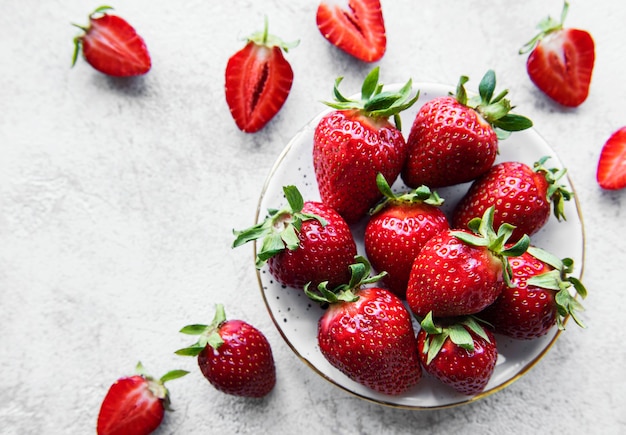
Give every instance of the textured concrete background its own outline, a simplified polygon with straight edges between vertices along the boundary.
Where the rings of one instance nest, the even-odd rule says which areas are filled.
[[[496,69],[500,85],[508,87],[519,112],[529,116],[569,169],[582,206],[587,238],[584,280],[589,290],[584,317],[588,330],[570,326],[545,358],[525,376],[502,391],[470,405],[439,411],[410,411],[381,406],[355,398],[322,379],[301,362],[282,340],[263,305],[253,265],[252,246],[231,250],[232,229],[251,226],[263,183],[280,151],[299,128],[324,108],[319,101],[329,98],[335,77],[343,74],[346,94],[358,91],[361,78],[372,68],[341,53],[323,40],[315,25],[316,1],[166,1],[131,0],[112,4],[146,39],[153,61],[153,70],[143,78],[117,81],[95,72],[82,60],[71,70],[72,39],[78,32],[69,22],[85,23],[88,13],[101,4],[93,1],[3,1],[0,17],[0,386],[4,398],[0,403],[0,434],[93,434],[99,405],[110,384],[119,376],[132,373],[138,359],[157,377],[174,368],[188,368],[193,374],[169,384],[175,411],[167,416],[159,434],[250,433],[372,433],[604,433],[625,433],[626,352],[620,332],[624,282],[619,276],[626,258],[623,224],[626,192],[602,192],[595,183],[595,170],[600,148],[611,132],[626,124],[623,45],[626,38],[626,3],[619,1],[573,0],[567,24],[589,30],[597,43],[597,60],[590,97],[579,109],[567,110],[550,103],[526,78],[525,59],[516,52],[534,33],[534,25],[547,14],[559,16],[561,1],[411,0],[382,1],[388,36],[388,52],[378,64],[385,83],[416,81],[456,84],[459,74],[470,75],[474,87],[488,68]],[[177,332],[184,324],[210,321],[216,302],[224,303],[229,317],[245,319],[262,330],[272,344],[279,378],[275,391],[262,401],[248,400],[218,393],[202,378],[193,361],[172,354],[189,340]],[[300,46],[287,55],[296,75],[291,95],[279,115],[261,132],[247,136],[236,129],[224,101],[223,74],[228,57],[242,46],[241,38],[262,27],[264,13],[269,17],[271,32],[287,40],[301,39]]]

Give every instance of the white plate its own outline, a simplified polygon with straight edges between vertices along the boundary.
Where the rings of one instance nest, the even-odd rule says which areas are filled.
[[[414,409],[427,409],[442,408],[469,403],[502,389],[522,376],[540,360],[555,342],[559,332],[556,326],[544,337],[530,341],[519,341],[497,336],[499,355],[494,374],[483,392],[471,397],[459,394],[425,374],[419,384],[410,391],[400,396],[390,396],[378,393],[351,380],[328,363],[320,352],[317,343],[317,324],[323,310],[307,298],[303,291],[284,287],[276,282],[269,273],[267,266],[258,272],[258,279],[266,306],[277,328],[286,342],[302,361],[324,378],[342,389],[363,399],[390,406]],[[269,175],[261,195],[257,211],[257,222],[265,217],[269,208],[281,208],[285,203],[282,188],[286,185],[296,185],[306,200],[320,200],[312,162],[312,145],[314,129],[327,110],[308,123],[288,144],[279,157]],[[552,216],[546,226],[532,238],[533,244],[546,249],[560,257],[573,258],[576,269],[572,275],[581,277],[584,258],[584,230],[578,201],[576,196],[565,205],[566,221],[559,222]],[[552,156],[545,165],[549,167],[563,167],[559,158],[539,134],[532,129],[514,133],[509,138],[500,142],[500,153],[496,161],[520,161],[530,165],[544,155]],[[454,87],[427,83],[415,83],[413,90],[420,90],[420,97],[414,106],[401,114],[403,133],[407,136],[418,109],[428,100],[454,92]],[[436,189],[446,201],[442,209],[449,212],[467,189],[468,183],[463,185]],[[364,254],[362,231],[364,224],[352,226],[359,253]],[[394,190],[407,188],[399,179],[393,186]],[[570,178],[561,181],[573,191]],[[400,85],[389,85],[386,89],[398,89]]]

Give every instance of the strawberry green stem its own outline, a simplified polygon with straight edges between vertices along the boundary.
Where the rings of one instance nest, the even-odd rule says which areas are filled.
[[[180,331],[181,333],[189,335],[199,336],[198,341],[191,346],[177,350],[175,353],[182,356],[196,356],[209,345],[214,349],[218,349],[224,342],[219,333],[220,326],[226,321],[226,317],[224,307],[222,304],[216,304],[216,311],[213,320],[209,325],[199,324],[193,324],[183,327]]]
[[[564,28],[564,23],[568,12],[569,6],[568,0],[564,2],[560,17],[560,21],[558,21],[549,16],[541,20],[537,26],[539,33],[536,35],[519,50],[519,54],[526,54],[533,50],[539,42],[549,34],[560,30]]]

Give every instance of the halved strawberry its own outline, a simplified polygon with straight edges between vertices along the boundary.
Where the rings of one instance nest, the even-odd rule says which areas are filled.
[[[265,126],[279,111],[288,97],[293,81],[293,70],[283,55],[282,50],[286,52],[300,42],[287,43],[268,33],[268,24],[266,18],[263,32],[255,33],[248,37],[246,46],[229,58],[225,73],[225,96],[232,115],[239,129],[248,133],[256,132]]]
[[[137,363],[137,374],[132,376],[120,378],[111,386],[102,403],[97,420],[97,435],[124,435],[128,434],[141,435],[147,435],[153,432],[161,424],[164,414],[164,410],[169,409],[169,393],[163,383],[186,375],[189,372],[182,370],[175,370],[169,372],[157,380],[145,374],[142,364]]]
[[[564,22],[569,6],[566,0],[559,22],[548,16],[537,25],[540,32],[520,50],[520,54],[531,52],[527,60],[527,72],[532,82],[544,93],[559,104],[570,107],[576,107],[583,103],[588,95],[595,59],[595,44],[590,34],[585,30],[570,28],[564,28]]]
[[[345,52],[365,62],[373,62],[381,59],[386,50],[386,35],[380,0],[348,0],[345,8],[339,2],[326,0],[321,2],[318,8],[316,17],[317,25],[324,38]]]
[[[603,189],[612,190],[617,190],[626,187],[626,127],[622,127],[611,135],[604,145],[601,152],[598,164],[596,179],[598,183]]]
[[[130,24],[118,16],[106,14],[112,8],[108,6],[101,6],[89,15],[89,25],[86,27],[74,24],[85,32],[84,35],[77,36],[74,40],[75,47],[72,66],[76,63],[78,54],[81,50],[86,61],[97,70],[110,76],[123,77],[142,75],[148,72],[151,67],[151,59],[144,41]]]

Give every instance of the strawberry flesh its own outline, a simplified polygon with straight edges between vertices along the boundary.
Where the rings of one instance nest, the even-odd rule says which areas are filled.
[[[623,127],[613,133],[609,139],[605,143],[602,149],[598,163],[596,179],[601,188],[609,190],[616,190],[626,188],[626,127]]]

